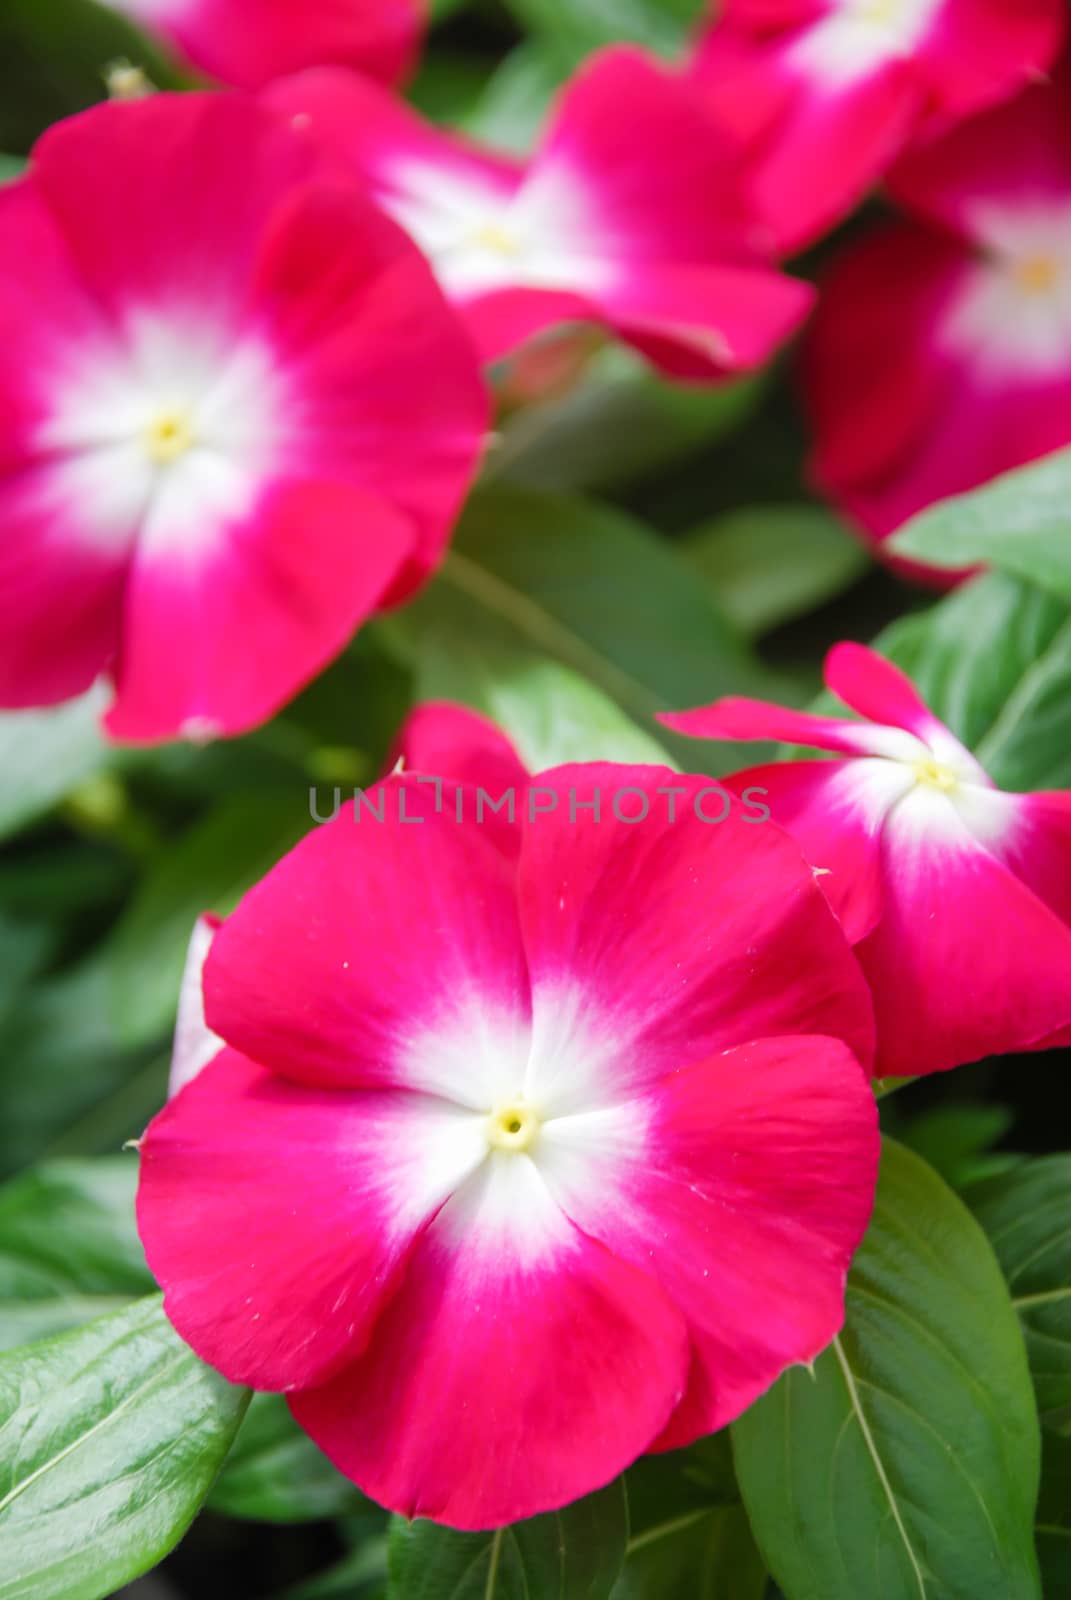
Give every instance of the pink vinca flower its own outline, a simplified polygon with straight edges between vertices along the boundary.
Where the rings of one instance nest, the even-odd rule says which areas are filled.
[[[0,591],[3,595],[0,704],[13,707],[60,702],[110,671],[118,692],[106,726],[115,737],[134,740],[235,733],[263,720],[331,659],[371,611],[406,596],[437,564],[478,456],[487,419],[487,396],[467,339],[414,246],[350,186],[319,177],[312,148],[264,109],[233,96],[185,95],[100,107],[55,128],[38,143],[27,178],[0,190],[0,421]]]
[[[725,0],[717,21],[700,46],[694,67],[712,109],[750,150],[761,209],[785,249],[806,244],[847,213],[905,149],[918,145],[940,128],[1009,97],[1052,63],[1059,49],[1065,23],[1063,0]]]
[[[462,308],[486,359],[500,358],[536,332],[563,321],[605,323],[674,375],[708,378],[761,363],[802,318],[812,299],[809,287],[770,270],[731,147],[712,126],[688,84],[632,48],[614,48],[592,59],[562,93],[534,156],[526,163],[499,157],[431,127],[401,102],[341,71],[310,73],[273,87],[268,97],[371,184],[380,201],[426,251],[450,297]]]
[[[816,435],[814,478],[877,541],[919,510],[1071,442],[1071,70],[1063,66],[1053,86],[1032,88],[1012,104],[963,125],[894,173],[894,193],[914,219],[886,228],[846,253],[829,274],[807,354],[807,395]]]
[[[841,1327],[846,1269],[869,1219],[878,1157],[875,1108],[867,1077],[873,1025],[869,997],[846,940],[794,842],[774,825],[754,826],[707,781],[658,768],[562,767],[515,788],[516,826],[481,824],[476,789],[409,775],[388,780],[298,844],[216,932],[204,971],[207,1024],[226,1043],[153,1121],[142,1143],[139,1227],[171,1321],[199,1354],[235,1381],[287,1393],[294,1416],[346,1475],[388,1508],[472,1529],[508,1523],[565,1504],[611,1480],[645,1450],[676,1447],[728,1423],[793,1363],[811,1361]]]
[[[874,996],[878,1030],[877,1074],[907,1076],[943,1070],[992,1054],[1046,1047],[1071,1023],[1071,793],[1011,794],[998,790],[968,750],[937,720],[899,669],[863,646],[843,643],[826,660],[826,685],[865,721],[808,715],[750,700],[724,699],[707,708],[660,718],[679,732],[704,739],[783,740],[838,753],[837,760],[786,761],[745,771],[724,782],[737,793],[753,785],[766,790],[773,820],[796,836],[853,945]]]
[[[110,0],[114,7],[167,41],[189,64],[223,84],[253,90],[280,76],[320,64],[336,63],[357,70],[383,82],[394,83],[407,75],[414,62],[422,36],[425,14],[424,0]]]

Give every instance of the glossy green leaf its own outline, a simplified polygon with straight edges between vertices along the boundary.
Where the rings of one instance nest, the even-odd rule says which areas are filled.
[[[0,1600],[102,1600],[155,1564],[179,1541],[202,1503],[237,1430],[249,1396],[206,1368],[173,1332],[155,1295],[68,1334],[0,1355]]]
[[[747,635],[761,635],[784,622],[804,614],[848,589],[867,569],[871,561],[865,549],[830,512],[810,505],[771,505],[735,510],[695,530],[682,542],[681,551],[708,583],[721,609]]]
[[[922,513],[894,536],[889,545],[899,556],[954,570],[981,564],[996,566],[1071,599],[1071,451],[1065,450],[1001,476],[972,492],[943,501]]]
[[[535,1600],[608,1600],[621,1569],[628,1536],[627,1500],[621,1481],[558,1512],[488,1533],[463,1533],[421,1520],[409,1524],[399,1517],[392,1521],[389,1549],[392,1600]]]
[[[129,1154],[106,1159],[46,1162],[0,1188],[0,1346],[7,1348],[74,1328],[154,1289],[136,1229],[134,1204],[138,1173],[136,1156]]]
[[[0,711],[0,838],[5,837],[47,812],[76,786],[105,768],[114,757],[99,729],[99,716],[110,700],[110,693],[97,687],[84,696],[57,707],[39,711]]]
[[[1071,786],[1071,607],[1051,594],[1000,572],[974,579],[924,613],[902,620],[881,634],[875,644],[908,672],[936,713],[969,745],[1000,787],[1018,791]]]
[[[306,786],[296,784],[292,793],[233,795],[200,821],[166,853],[143,880],[109,942],[106,957],[112,986],[115,1021],[121,1037],[129,1045],[145,1043],[164,1037],[172,1023],[190,934],[197,917],[207,909],[223,914],[311,827]]]
[[[849,1277],[846,1328],[810,1371],[794,1368],[733,1427],[737,1473],[759,1547],[789,1600],[1037,1600],[1040,1590],[1032,1536],[1039,1477],[1040,1440],[1025,1350],[1005,1283],[986,1237],[965,1206],[918,1156],[887,1140],[873,1221]]]
[[[1032,1159],[1006,1173],[973,1186],[966,1196],[998,1256],[1022,1325],[1043,1425],[1071,1435],[1071,1155],[1064,1154]]]
[[[209,1501],[212,1508],[228,1515],[249,1520],[282,1523],[328,1519],[351,1513],[366,1503],[357,1488],[337,1470],[293,1420],[282,1395],[257,1394],[253,1400]]]

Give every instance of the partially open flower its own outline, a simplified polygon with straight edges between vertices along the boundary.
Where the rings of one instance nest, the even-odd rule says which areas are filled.
[[[235,733],[268,717],[334,656],[368,615],[412,591],[438,563],[483,444],[488,402],[477,361],[422,258],[400,230],[349,185],[322,176],[312,148],[266,110],[239,97],[196,94],[101,106],[49,131],[35,149],[27,177],[0,190],[0,420],[0,588],[3,610],[0,706],[50,704],[79,693],[106,670],[118,691],[106,725],[115,737],[134,740]]]
[[[1012,794],[997,789],[975,758],[931,712],[899,669],[864,647],[843,642],[831,652],[826,664],[826,685],[865,721],[816,716],[744,699],[725,699],[701,710],[665,715],[659,720],[682,733],[703,739],[784,740],[839,754],[836,760],[786,761],[745,771],[723,781],[737,793],[754,786],[766,790],[773,820],[796,837],[853,944],[873,994],[878,1028],[877,1072],[884,1076],[908,1076],[946,1069],[993,1054],[1050,1046],[1071,1024],[1071,793]]]
[[[708,379],[761,364],[797,325],[811,305],[812,290],[772,270],[767,232],[758,224],[742,184],[734,148],[706,116],[691,85],[636,50],[621,47],[598,54],[565,86],[530,162],[505,159],[432,127],[401,102],[344,72],[312,72],[274,86],[267,97],[369,183],[381,202],[425,250],[449,296],[462,309],[486,359],[502,357],[538,331],[560,322],[595,322],[608,326],[673,375]]]
[[[645,1450],[681,1445],[733,1419],[790,1364],[811,1361],[841,1327],[846,1270],[870,1215],[877,1160],[876,1112],[864,1068],[873,1043],[869,998],[847,943],[795,844],[776,827],[748,823],[740,806],[703,806],[711,784],[652,767],[565,767],[517,785],[515,826],[482,827],[473,789],[395,776],[303,842],[244,900],[216,934],[204,973],[208,1024],[227,1044],[156,1117],[143,1140],[138,1223],[171,1320],[199,1353],[233,1380],[288,1393],[294,1415],[343,1471],[387,1507],[473,1529],[503,1524],[564,1504],[608,1482]]]
[[[378,80],[392,84],[406,75],[414,62],[422,34],[426,7],[421,0],[111,0],[112,5],[166,40],[195,68],[226,85],[253,90],[277,77],[315,65],[333,63],[356,69]]]

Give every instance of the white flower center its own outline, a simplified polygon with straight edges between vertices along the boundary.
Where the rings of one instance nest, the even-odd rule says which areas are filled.
[[[831,10],[802,34],[788,58],[799,71],[831,88],[839,88],[874,73],[889,62],[911,56],[925,36],[944,0],[837,0]]]
[[[996,382],[1019,378],[1044,380],[1065,373],[1071,360],[1071,203],[1045,198],[1028,204],[998,205],[988,202],[975,207],[969,219],[973,235],[981,247],[980,259],[971,266],[943,321],[942,338],[946,349],[969,362],[980,380]]]
[[[162,315],[154,312],[132,316],[120,334],[86,339],[59,347],[42,372],[44,421],[35,444],[47,461],[47,492],[54,501],[72,509],[87,540],[121,551],[136,540],[151,550],[194,556],[221,536],[228,525],[249,514],[266,480],[283,470],[295,416],[290,390],[267,343],[195,314]]]

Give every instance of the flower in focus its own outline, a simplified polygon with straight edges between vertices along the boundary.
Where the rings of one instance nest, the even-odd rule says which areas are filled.
[[[422,36],[425,12],[423,0],[110,0],[114,7],[168,41],[192,66],[227,86],[256,90],[274,78],[320,64],[340,64],[392,85],[407,75],[413,65]]]
[[[784,249],[801,248],[850,211],[898,155],[951,123],[1009,97],[1053,63],[1066,24],[1061,0],[725,0],[716,22],[699,47],[694,68],[711,109],[749,149],[761,211]]]
[[[878,1028],[877,1073],[882,1076],[908,1076],[948,1069],[987,1055],[1052,1046],[1071,1025],[1071,792],[1013,794],[998,790],[973,756],[932,713],[900,670],[865,647],[843,642],[826,659],[826,684],[862,721],[816,716],[744,699],[724,699],[707,708],[662,716],[661,721],[681,733],[703,739],[783,740],[839,754],[836,760],[785,761],[745,771],[723,781],[736,792],[755,786],[766,790],[773,820],[796,837],[853,944],[873,994]]]
[[[287,1392],[295,1418],[341,1469],[384,1506],[469,1529],[496,1526],[565,1504],[609,1481],[645,1450],[685,1444],[734,1418],[790,1364],[811,1361],[842,1325],[845,1276],[870,1214],[878,1156],[875,1108],[866,1073],[874,1036],[869,997],[846,940],[792,839],[775,827],[749,824],[737,802],[714,808],[710,782],[658,768],[563,767],[518,785],[516,825],[480,826],[474,788],[394,776],[299,844],[216,931],[203,973],[208,1026],[226,1043],[153,1121],[143,1141],[138,1224],[171,1321],[198,1353],[234,1381]]]
[[[117,738],[141,740],[234,733],[265,719],[332,658],[371,611],[404,597],[435,567],[473,472],[486,429],[488,398],[467,339],[414,246],[351,187],[321,176],[311,147],[263,109],[236,97],[197,94],[103,106],[55,127],[37,144],[27,178],[0,189],[0,332],[6,357],[0,377],[3,647],[0,653],[0,705],[52,704],[83,691],[105,670],[117,685],[106,727]]]
[[[688,83],[631,48],[613,48],[592,59],[565,88],[535,154],[527,164],[493,155],[424,123],[409,107],[349,74],[325,69],[274,85],[267,97],[371,184],[381,203],[425,250],[449,296],[462,308],[486,360],[498,359],[539,331],[562,321],[603,322],[674,376],[708,378],[760,364],[797,325],[811,302],[812,290],[768,267],[764,230],[757,226],[741,184],[733,148],[710,123]]]
[[[1013,103],[967,123],[898,167],[893,177],[894,194],[912,217],[849,249],[828,276],[807,353],[807,396],[817,439],[813,467],[817,483],[879,541],[920,509],[1071,443],[1071,69],[1063,66],[1054,85],[1032,88]]]

